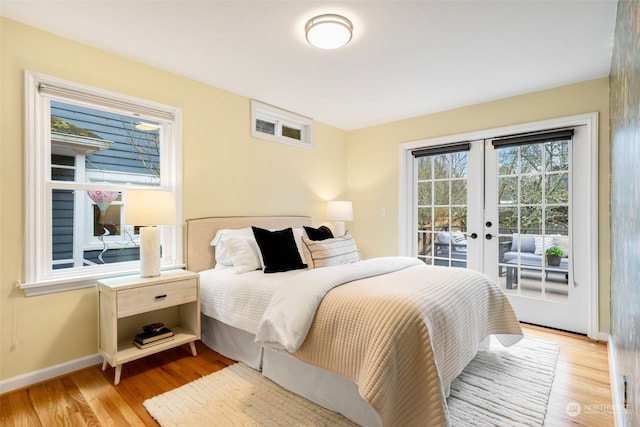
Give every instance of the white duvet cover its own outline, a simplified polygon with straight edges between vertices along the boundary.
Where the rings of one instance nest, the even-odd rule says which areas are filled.
[[[273,348],[285,349],[292,353],[301,346],[313,320],[317,308],[325,294],[333,288],[347,282],[392,272],[414,265],[422,264],[418,259],[405,257],[384,257],[350,264],[311,270],[297,270],[280,273],[265,274],[260,270],[237,275],[232,268],[223,268],[207,270],[200,273],[201,299],[201,312],[207,316],[239,329],[257,335],[256,341]]]
[[[236,275],[233,268],[224,268],[207,270],[200,273],[201,298],[201,311],[204,315],[218,320],[226,324],[253,334],[257,332],[259,323],[276,289],[289,278],[302,273],[303,269],[281,273],[265,274],[260,270]]]

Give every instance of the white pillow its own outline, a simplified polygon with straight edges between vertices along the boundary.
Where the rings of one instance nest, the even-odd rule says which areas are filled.
[[[222,246],[226,247],[232,261],[235,274],[240,274],[260,269],[262,268],[259,256],[259,249],[255,240],[251,238],[243,236],[230,236],[223,239]]]
[[[233,266],[233,261],[228,247],[223,242],[227,237],[234,236],[240,236],[254,239],[253,233],[250,227],[239,229],[222,229],[218,230],[214,238],[211,242],[211,246],[215,246],[215,254],[216,266],[219,264],[225,266]]]
[[[319,241],[314,241],[305,236],[302,237],[304,248],[305,258],[309,269],[351,263],[359,261],[359,256],[356,244],[354,240],[349,234]]]
[[[570,245],[569,238],[568,236],[554,235],[553,237],[554,245],[560,249],[564,251],[564,257],[569,257]]]
[[[553,237],[544,237],[544,241],[543,242],[543,237],[539,236],[534,236],[534,240],[535,248],[534,254],[538,255],[542,255],[546,250],[547,249],[553,246]]]

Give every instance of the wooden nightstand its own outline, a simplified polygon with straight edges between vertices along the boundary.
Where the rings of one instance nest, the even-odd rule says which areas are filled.
[[[114,385],[120,384],[122,364],[171,348],[184,344],[189,343],[193,356],[197,355],[194,341],[201,338],[199,275],[185,270],[171,270],[162,272],[161,276],[152,278],[142,278],[138,275],[105,279],[97,282],[99,315],[98,320],[99,352],[104,359],[102,370],[106,369],[108,363],[115,368]],[[136,347],[133,343],[135,335],[142,332],[143,325],[162,322],[175,333],[174,339],[143,349]]]

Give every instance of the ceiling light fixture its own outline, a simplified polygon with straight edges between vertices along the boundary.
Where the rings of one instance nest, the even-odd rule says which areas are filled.
[[[346,45],[352,39],[353,25],[346,17],[334,14],[323,14],[310,19],[305,26],[306,40],[313,46],[323,49],[335,49]]]

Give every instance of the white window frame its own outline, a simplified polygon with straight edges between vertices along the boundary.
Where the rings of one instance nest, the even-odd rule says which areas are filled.
[[[313,147],[313,120],[309,118],[268,105],[255,100],[251,100],[251,135],[256,138],[312,149]],[[274,123],[275,129],[275,135],[259,131],[256,124],[258,120]],[[300,130],[301,136],[300,140],[282,135],[282,126]]]
[[[25,142],[24,209],[25,213],[24,254],[24,276],[20,287],[29,296],[44,294],[95,286],[96,279],[140,272],[140,261],[128,261],[96,266],[76,267],[56,270],[52,269],[51,198],[52,187],[72,190],[85,189],[88,179],[83,183],[51,181],[51,157],[50,100],[56,100],[113,112],[130,114],[141,119],[154,120],[162,124],[160,147],[161,175],[158,189],[172,191],[176,197],[177,225],[162,227],[163,256],[161,262],[162,269],[179,268],[184,267],[182,251],[182,169],[181,109],[65,80],[26,70],[24,74],[25,106]],[[129,181],[101,186],[101,189],[124,192],[133,188],[140,188],[139,183]],[[78,212],[84,222],[87,217],[86,212]]]

